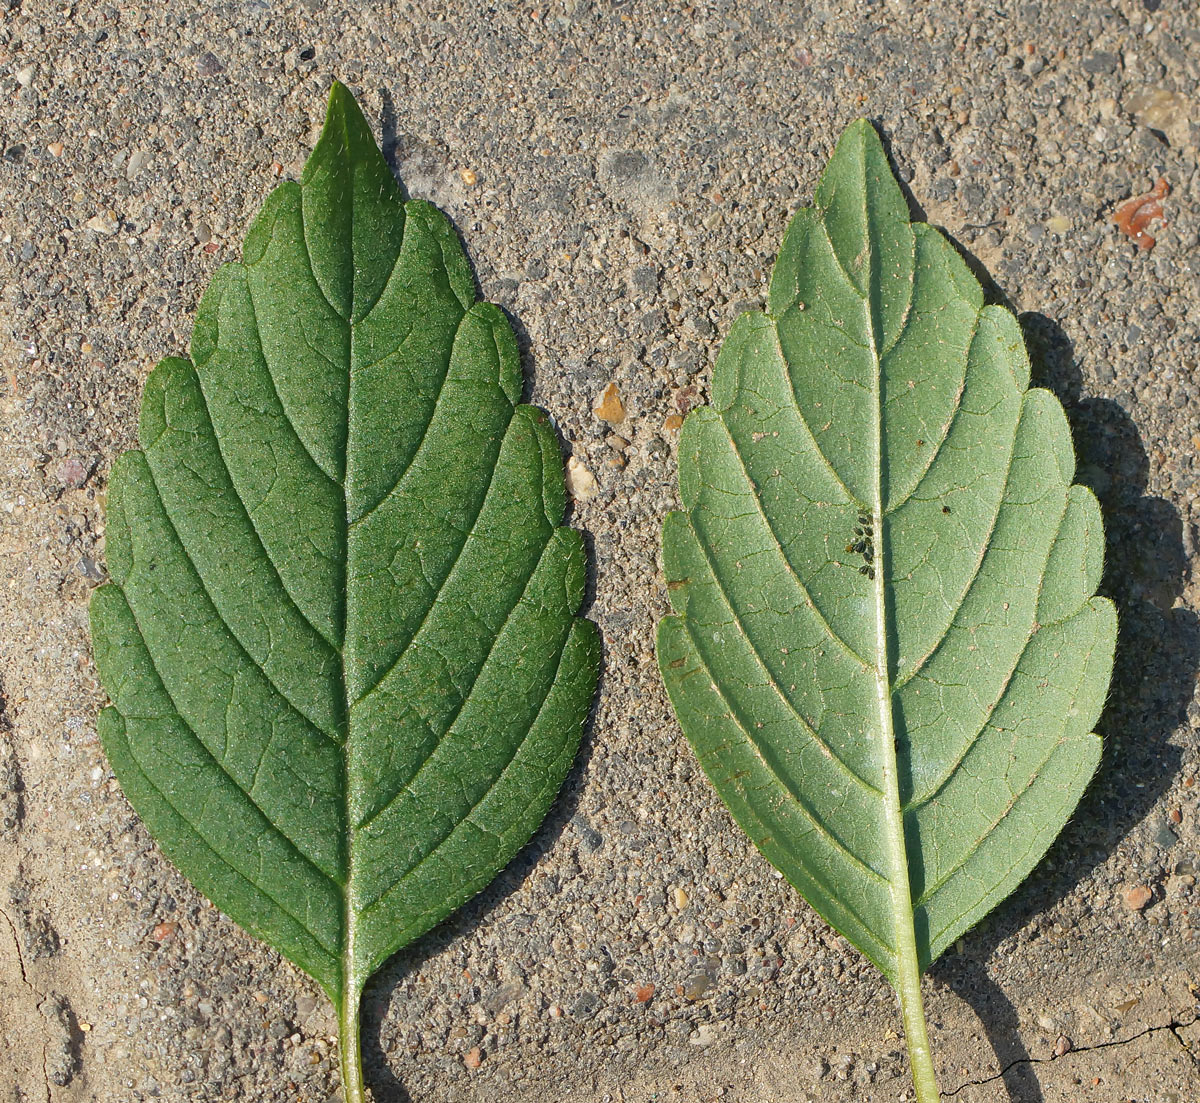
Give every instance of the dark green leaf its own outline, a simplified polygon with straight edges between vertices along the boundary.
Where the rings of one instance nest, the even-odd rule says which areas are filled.
[[[572,761],[596,682],[598,644],[593,625],[575,616],[584,594],[584,556],[579,534],[562,526],[564,495],[559,447],[543,413],[519,403],[522,385],[516,339],[500,310],[476,299],[471,271],[447,218],[426,202],[405,202],[350,92],[335,84],[324,130],[299,183],[284,183],[271,194],[247,235],[243,261],[219,269],[200,307],[189,360],[165,359],[146,381],[139,428],[141,449],[119,457],[110,478],[107,557],[112,582],[95,593],[91,609],[96,664],[113,703],[100,717],[101,738],[125,792],[169,857],[224,911],[314,976],[339,1008],[347,1095],[361,1098],[356,1014],[363,983],[384,960],[483,888],[540,824]]]

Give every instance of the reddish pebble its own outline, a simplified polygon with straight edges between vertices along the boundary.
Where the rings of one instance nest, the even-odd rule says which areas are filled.
[[[178,924],[173,921],[165,921],[156,925],[151,934],[152,941],[162,943],[170,939],[177,932]]]
[[[1175,808],[1170,811],[1169,816],[1170,822],[1174,824],[1180,824],[1182,819],[1181,809]]]
[[[682,388],[675,393],[674,400],[676,405],[680,412],[685,415],[699,402],[699,394],[696,385],[689,385]]]
[[[635,992],[635,998],[638,1003],[646,1003],[652,998],[655,992],[655,985],[651,983],[647,983],[637,988]]]
[[[1120,231],[1135,241],[1144,252],[1154,248],[1157,240],[1147,231],[1152,221],[1159,221],[1165,225],[1161,200],[1169,194],[1170,188],[1165,178],[1159,178],[1153,189],[1144,195],[1136,196],[1124,202],[1117,208],[1112,220]]]
[[[479,1047],[475,1047],[463,1056],[463,1064],[469,1069],[477,1069],[481,1066],[483,1059],[482,1053]]]
[[[89,473],[88,468],[78,459],[74,457],[69,457],[60,464],[58,470],[58,479],[63,487],[76,489],[81,488],[87,480]]]
[[[1125,906],[1130,910],[1140,911],[1152,900],[1152,891],[1147,885],[1138,885],[1126,890],[1124,897]]]

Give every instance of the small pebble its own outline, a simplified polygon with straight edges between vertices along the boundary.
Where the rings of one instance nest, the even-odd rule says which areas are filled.
[[[100,582],[105,580],[105,573],[96,559],[90,556],[82,556],[77,563],[76,568],[80,574],[91,581]]]
[[[647,983],[638,987],[635,991],[635,1000],[639,1003],[646,1003],[651,1000],[655,992],[655,985],[651,983]]]
[[[626,412],[623,402],[615,383],[609,382],[595,408],[597,417],[611,424],[619,424],[625,420]]]
[[[1144,884],[1132,887],[1124,892],[1124,904],[1130,911],[1141,911],[1152,899],[1152,890]]]
[[[692,383],[677,390],[674,396],[674,402],[679,413],[685,416],[700,400],[698,388]]]
[[[59,483],[65,488],[76,489],[81,488],[87,480],[90,470],[78,459],[74,457],[68,457],[59,465],[57,474]]]
[[[1066,1036],[1060,1034],[1057,1039],[1053,1053],[1056,1058],[1063,1057],[1072,1050],[1073,1046],[1071,1039]]]
[[[477,183],[478,179],[476,172],[470,168],[461,170],[460,175],[463,183],[469,186],[473,186]]]
[[[197,60],[196,69],[198,75],[205,78],[217,75],[225,69],[225,63],[211,51],[207,51]]]
[[[1154,836],[1154,842],[1160,849],[1167,850],[1174,846],[1179,840],[1177,834],[1173,831],[1168,818],[1158,822]]]
[[[1185,142],[1192,109],[1188,98],[1179,92],[1164,88],[1149,88],[1133,95],[1122,106],[1142,126],[1160,130],[1171,136],[1173,144]]]
[[[153,941],[161,944],[173,937],[177,930],[178,924],[173,921],[164,921],[156,925],[151,932],[151,937]]]
[[[22,88],[29,88],[32,84],[35,73],[35,67],[31,65],[22,68],[15,73],[15,79]]]
[[[476,1046],[466,1053],[463,1058],[463,1064],[469,1069],[478,1069],[481,1065],[483,1061],[483,1056],[480,1048]]]
[[[689,901],[689,897],[686,891],[681,887],[675,887],[673,890],[673,899],[676,907],[682,910],[687,907]]]
[[[118,228],[118,218],[115,211],[110,209],[96,214],[85,223],[86,228],[96,233],[108,236],[115,234]]]
[[[658,275],[655,266],[646,264],[638,266],[631,270],[627,278],[627,286],[632,297],[638,300],[644,300],[656,294],[658,290]]]
[[[1085,72],[1094,75],[1114,73],[1118,66],[1119,60],[1116,54],[1109,52],[1099,52],[1083,60],[1082,67]]]
[[[665,419],[663,423],[663,430],[669,432],[677,432],[681,429],[684,419],[680,414],[670,414]]]
[[[567,461],[566,470],[566,488],[571,497],[578,501],[584,501],[594,496],[597,491],[597,484],[594,475],[584,464],[572,455]]]
[[[64,151],[64,144],[60,141],[56,141],[48,144],[47,149],[50,154],[56,158],[60,158]]]

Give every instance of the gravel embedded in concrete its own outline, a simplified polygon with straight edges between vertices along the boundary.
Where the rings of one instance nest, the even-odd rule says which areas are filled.
[[[103,578],[104,492],[113,459],[133,443],[140,387],[156,358],[184,352],[200,295],[274,184],[298,173],[319,129],[332,76],[352,86],[410,194],[438,202],[460,227],[484,295],[512,312],[522,339],[530,397],[551,414],[581,482],[571,522],[587,532],[596,574],[591,612],[606,640],[603,685],[581,759],[545,828],[489,891],[386,966],[368,991],[365,1051],[378,1101],[705,1100],[899,1100],[907,1076],[892,996],[860,957],[819,921],[734,828],[680,737],[654,669],[652,628],[666,606],[657,553],[659,520],[674,504],[678,417],[706,397],[713,359],[736,315],[761,306],[780,238],[849,120],[864,114],[879,123],[916,205],[969,253],[1023,320],[1039,380],[1063,397],[1076,434],[1080,474],[1104,503],[1110,543],[1106,590],[1121,603],[1122,646],[1108,712],[1106,765],[1062,839],[1032,880],[934,969],[926,991],[944,1091],[1021,1065],[954,1098],[1062,1101],[1193,1097],[1198,1067],[1179,1042],[1194,1014],[1200,911],[1196,901],[1200,518],[1200,11],[1178,0],[1087,3],[603,3],[586,0],[489,7],[452,0],[433,21],[422,4],[229,1],[192,14],[171,5],[62,4],[17,0],[0,13],[0,795],[0,1085],[57,1101],[327,1100],[338,1091],[333,1017],[316,987],[206,903],[159,854],[120,794],[95,739],[98,690],[85,626],[88,592]],[[1162,178],[1171,186],[1148,252],[1111,224],[1114,207]],[[610,382],[625,408],[619,425],[594,413]],[[1124,893],[1137,885],[1151,893],[1136,909]]]

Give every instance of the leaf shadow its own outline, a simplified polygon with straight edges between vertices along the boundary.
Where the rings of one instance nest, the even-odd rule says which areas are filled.
[[[963,996],[980,1019],[1014,1103],[1043,1103],[1044,1098],[1019,1033],[1019,1015],[986,966],[1001,943],[1021,932],[1032,942],[1041,932],[1029,929],[1039,914],[1086,879],[1166,793],[1182,765],[1182,752],[1170,739],[1185,718],[1200,666],[1200,619],[1190,609],[1174,607],[1189,577],[1181,514],[1167,500],[1146,494],[1150,460],[1137,428],[1127,411],[1114,400],[1083,396],[1083,376],[1072,339],[1056,321],[1038,312],[1018,312],[981,261],[942,226],[937,226],[983,287],[985,301],[1004,306],[1018,316],[1031,361],[1031,385],[1048,388],[1063,403],[1077,455],[1076,481],[1090,487],[1100,504],[1105,526],[1105,570],[1098,594],[1113,599],[1118,611],[1118,638],[1110,694],[1097,728],[1105,743],[1100,768],[1071,820],[1028,879],[962,940],[962,952],[945,956],[932,966],[931,976]],[[928,221],[925,211],[905,183],[885,129],[876,121],[887,155],[914,220]]]
[[[400,152],[400,141],[397,123],[397,115],[392,95],[385,85],[379,89],[381,101],[380,124],[380,151],[398,183],[405,201],[409,198],[399,170]]]
[[[984,960],[963,954],[956,962],[953,971],[935,965],[934,976],[948,986],[956,995],[970,1006],[982,1025],[1001,1071],[995,1079],[1002,1081],[1009,1103],[1046,1103],[1030,1055],[1021,1037],[1019,1014],[1003,990],[990,975]],[[953,1098],[965,1085],[960,1085],[942,1093]]]
[[[580,748],[565,783],[546,817],[531,839],[485,889],[443,922],[389,959],[368,983],[363,1001],[362,1032],[364,1072],[375,1103],[414,1103],[394,1069],[404,1060],[384,1049],[383,1028],[389,1005],[408,977],[417,974],[428,961],[470,935],[492,911],[520,890],[552,849],[565,844],[560,841],[576,817],[584,785],[583,778],[595,748],[595,717],[601,695],[598,689],[584,724]],[[518,929],[527,916],[519,913],[508,917],[510,923]],[[601,658],[601,682],[605,667]]]
[[[1019,1016],[986,967],[1000,944],[1021,932],[1030,943],[1042,935],[1035,918],[1055,901],[1068,894],[1109,858],[1122,839],[1147,815],[1178,775],[1183,755],[1170,739],[1185,718],[1200,661],[1200,620],[1191,610],[1174,607],[1188,576],[1181,515],[1167,500],[1146,494],[1150,462],[1134,421],[1117,401],[1083,396],[1082,376],[1072,340],[1058,323],[1040,313],[1019,314],[1033,368],[1032,384],[1050,389],[1064,405],[1077,454],[1076,480],[1092,489],[1101,505],[1106,535],[1105,571],[1098,593],[1114,600],[1118,611],[1118,642],[1109,697],[1097,728],[1105,741],[1101,767],[1073,817],[1029,879],[963,940],[963,952],[945,957],[933,967],[932,974],[968,1001],[983,1025],[1001,1068],[1011,1098],[1019,1103],[1040,1103],[1044,1098],[1019,1036]],[[960,244],[954,243],[975,270],[982,266]]]
[[[606,641],[600,632],[599,682],[584,723],[579,750],[563,785],[541,825],[525,845],[485,889],[433,929],[393,955],[367,984],[363,1001],[361,1035],[364,1074],[375,1103],[414,1103],[394,1068],[404,1061],[384,1046],[384,1026],[390,1004],[406,979],[420,972],[423,965],[477,929],[488,913],[519,891],[547,855],[556,846],[576,818],[586,771],[595,747],[595,718],[602,694],[606,665]],[[406,198],[408,194],[398,172],[403,146],[397,132],[396,113],[390,93],[383,87],[380,122],[381,149]],[[498,304],[516,335],[521,368],[522,401],[527,401],[535,368],[529,333],[520,320],[502,304]],[[594,600],[596,581],[594,549],[591,534],[584,531],[586,580],[583,603],[578,615],[587,617]],[[457,222],[443,210],[463,246],[479,298],[484,298],[476,270]],[[562,457],[569,453],[556,423],[550,419]],[[518,928],[525,917],[519,914],[509,918]],[[571,524],[570,499],[563,524]]]

